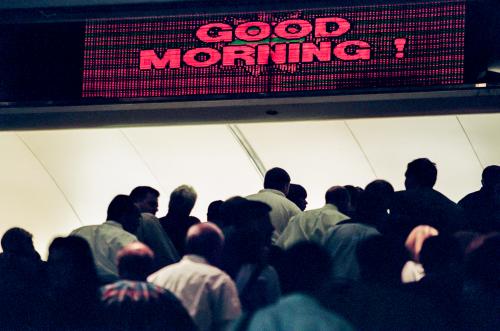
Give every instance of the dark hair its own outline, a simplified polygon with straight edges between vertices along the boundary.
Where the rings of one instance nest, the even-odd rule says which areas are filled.
[[[324,289],[323,285],[327,285],[325,282],[329,279],[329,275],[331,268],[331,258],[328,252],[322,247],[315,243],[303,241],[294,245],[284,252],[283,257],[282,273],[283,283],[287,285],[283,290],[288,293],[297,292],[304,292],[314,296],[319,294]]]
[[[250,225],[253,220],[262,218],[267,215],[271,210],[270,206],[262,202],[249,200],[245,198],[237,196],[238,197],[233,197],[225,201],[220,207],[220,214],[222,222],[225,226],[233,226],[240,228]]]
[[[490,165],[483,170],[482,175],[482,182],[483,186],[488,187],[495,187],[495,186],[500,184],[500,166],[496,165]]]
[[[451,236],[443,235],[436,236],[433,236],[426,239],[423,244],[419,255],[419,259],[427,273],[435,272],[435,271],[448,269],[451,265],[456,265],[461,262],[462,256],[460,244],[457,239]]]
[[[350,208],[350,197],[348,191],[342,186],[334,186],[329,188],[325,194],[325,202],[328,204],[332,204],[336,206],[342,212],[348,211]]]
[[[426,158],[419,158],[408,163],[407,168],[405,175],[407,179],[411,179],[413,183],[423,187],[427,187],[431,188],[435,185],[437,177],[437,169],[435,163]]]
[[[133,202],[136,203],[143,201],[149,194],[159,198],[160,192],[153,188],[148,186],[139,186],[135,188],[134,188],[129,195]]]
[[[6,231],[1,240],[1,246],[4,252],[14,253],[19,254],[26,254],[31,255],[34,251],[32,239],[32,234],[27,231],[23,229],[18,227],[14,227]]]
[[[291,180],[289,174],[285,170],[281,168],[276,167],[267,171],[265,175],[264,182],[264,188],[267,189],[283,190],[283,188],[290,184]]]
[[[220,208],[224,201],[220,200],[215,200],[210,203],[208,207],[207,214],[207,220],[215,223],[220,226],[223,224],[220,224],[221,218]]]
[[[387,210],[390,206],[394,189],[390,183],[384,180],[375,180],[368,184],[365,189],[361,194],[358,201],[358,207],[355,215],[364,221],[376,220],[374,219],[381,215],[387,215]]]
[[[135,232],[139,224],[140,213],[138,209],[134,204],[132,200],[129,196],[125,195],[117,195],[110,203],[107,210],[107,220],[112,220],[117,222],[121,224],[126,231],[133,233]]]
[[[302,186],[298,184],[295,184],[291,183],[289,189],[287,196],[288,199],[293,202],[303,211],[306,207],[307,203],[305,200],[307,197],[307,193],[306,189]]]

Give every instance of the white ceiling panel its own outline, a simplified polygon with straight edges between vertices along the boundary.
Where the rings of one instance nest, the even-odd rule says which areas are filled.
[[[438,170],[438,179],[435,188],[443,193],[456,202],[466,194],[478,188],[481,171],[481,166],[459,122],[455,116],[440,116],[438,117],[418,117],[352,120],[348,122],[375,170],[378,177],[389,180],[397,189],[404,189],[404,174],[407,163],[416,158],[426,157],[436,163]]]
[[[316,208],[324,205],[324,195],[327,189],[334,185],[345,185],[350,184],[364,187],[367,183],[375,178],[374,174],[356,141],[344,121],[312,121],[308,122],[266,123],[238,125],[263,162],[267,169],[277,166],[286,169],[292,178],[292,182],[303,185],[308,192],[309,209]]]
[[[500,165],[500,114],[480,114],[476,115],[467,115],[459,116],[459,119],[463,126],[481,162],[483,167],[494,164]]]
[[[193,186],[198,194],[198,200],[193,211],[194,215],[202,220],[206,220],[206,213],[209,203],[215,200],[223,200],[236,195],[246,195],[254,192],[260,185],[261,180],[259,174],[252,164],[248,156],[233,137],[227,126],[223,125],[207,125],[203,126],[176,126],[137,128],[124,129],[125,133],[147,164],[161,185],[162,195],[160,199],[164,206],[167,206],[170,192],[180,185],[185,184]],[[160,208],[159,216],[165,216],[167,208]]]
[[[3,156],[0,165],[0,235],[3,236],[4,232],[12,227],[21,227],[33,234],[35,247],[42,256],[46,256],[49,242],[58,235],[66,235],[73,229],[80,226],[80,222],[51,176],[18,136],[13,133],[0,133],[0,149]]]
[[[20,133],[20,135],[33,152],[53,177],[70,202],[84,224],[97,224],[105,221],[107,208],[112,198],[118,194],[129,194],[132,188],[139,185],[157,185],[156,181],[133,147],[119,129],[87,129],[83,130],[37,131]]]

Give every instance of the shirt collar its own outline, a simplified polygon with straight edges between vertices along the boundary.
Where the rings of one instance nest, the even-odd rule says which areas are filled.
[[[123,226],[119,223],[115,221],[111,220],[105,220],[107,221],[103,224],[105,224],[115,227],[122,229],[123,229]]]
[[[259,191],[259,193],[266,192],[271,192],[277,194],[281,196],[286,197],[284,193],[278,190],[272,189],[263,189]]]
[[[207,260],[203,257],[199,255],[191,254],[186,254],[182,259],[182,261],[187,261],[195,263],[209,264]]]

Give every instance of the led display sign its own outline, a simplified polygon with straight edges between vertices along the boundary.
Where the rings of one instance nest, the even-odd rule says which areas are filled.
[[[329,91],[347,89],[438,86],[464,83],[465,1],[439,1],[432,3],[402,4],[236,13],[120,19],[89,20],[85,28],[85,38],[82,98],[134,98],[226,94],[277,94],[284,92]]]

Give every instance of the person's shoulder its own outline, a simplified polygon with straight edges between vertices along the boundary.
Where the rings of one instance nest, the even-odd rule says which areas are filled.
[[[481,199],[482,192],[480,191],[477,191],[470,193],[463,197],[458,203],[459,206],[465,207],[471,204],[476,202],[477,200]]]

